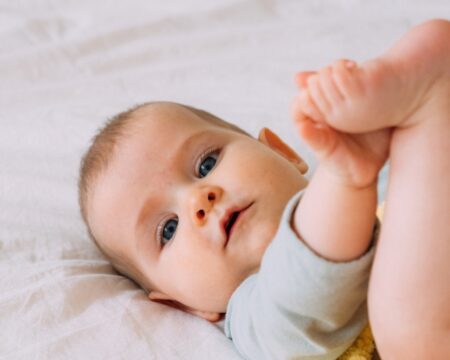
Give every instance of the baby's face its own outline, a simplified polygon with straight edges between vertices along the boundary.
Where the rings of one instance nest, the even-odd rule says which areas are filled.
[[[284,207],[291,196],[306,185],[306,180],[290,162],[264,144],[243,134],[209,123],[185,108],[168,106],[142,108],[136,116],[146,120],[133,125],[135,131],[121,143],[108,168],[99,178],[90,202],[90,221],[94,235],[110,248],[130,259],[146,277],[154,290],[189,307],[203,311],[224,312],[231,294],[246,277],[258,271],[264,251],[276,232]]]

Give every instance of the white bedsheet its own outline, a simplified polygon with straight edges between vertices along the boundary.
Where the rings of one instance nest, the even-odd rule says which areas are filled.
[[[314,158],[297,137],[289,115],[289,104],[295,92],[293,77],[295,71],[321,67],[337,58],[348,57],[363,61],[381,52],[411,26],[431,17],[450,17],[450,6],[448,0],[378,1],[350,0],[346,1],[216,0],[212,1],[86,0],[0,0],[0,359],[240,359],[231,343],[216,325],[162,305],[151,303],[133,283],[115,274],[90,242],[78,211],[76,185],[80,158],[94,132],[108,117],[137,103],[152,100],[172,100],[203,108],[240,125],[254,135],[263,125],[273,128],[314,165]]]

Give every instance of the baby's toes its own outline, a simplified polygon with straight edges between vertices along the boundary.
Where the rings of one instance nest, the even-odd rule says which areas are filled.
[[[316,121],[317,122],[322,122],[324,121],[323,116],[321,112],[317,107],[311,97],[309,90],[305,90],[300,93],[300,94],[298,98],[298,102],[299,106],[304,114],[308,117]]]
[[[355,96],[361,93],[362,89],[362,85],[360,79],[360,70],[355,62],[348,60],[343,59],[337,61],[333,64],[332,71],[332,77],[337,88],[340,93],[345,98],[350,98]]]
[[[297,85],[300,89],[303,89],[307,87],[307,79],[312,75],[316,73],[315,71],[300,71],[302,72],[298,72],[295,76],[295,81]]]

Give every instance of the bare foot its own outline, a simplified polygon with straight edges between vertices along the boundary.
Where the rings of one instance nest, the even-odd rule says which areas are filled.
[[[361,133],[388,127],[408,127],[427,119],[435,106],[450,106],[450,22],[445,20],[431,20],[415,27],[404,36],[388,51],[380,57],[366,62],[359,66],[350,60],[340,60],[331,66],[323,68],[317,73],[308,72],[297,74],[297,83],[307,91],[302,91],[298,99],[298,104],[306,114],[316,121],[324,122],[338,130],[351,133]]]

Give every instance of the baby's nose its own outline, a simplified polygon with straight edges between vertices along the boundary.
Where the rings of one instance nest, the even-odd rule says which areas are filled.
[[[195,189],[192,195],[192,204],[191,213],[193,217],[193,220],[196,225],[203,225],[207,220],[208,215],[214,207],[217,202],[220,201],[223,192],[221,188],[213,186],[204,187]]]

